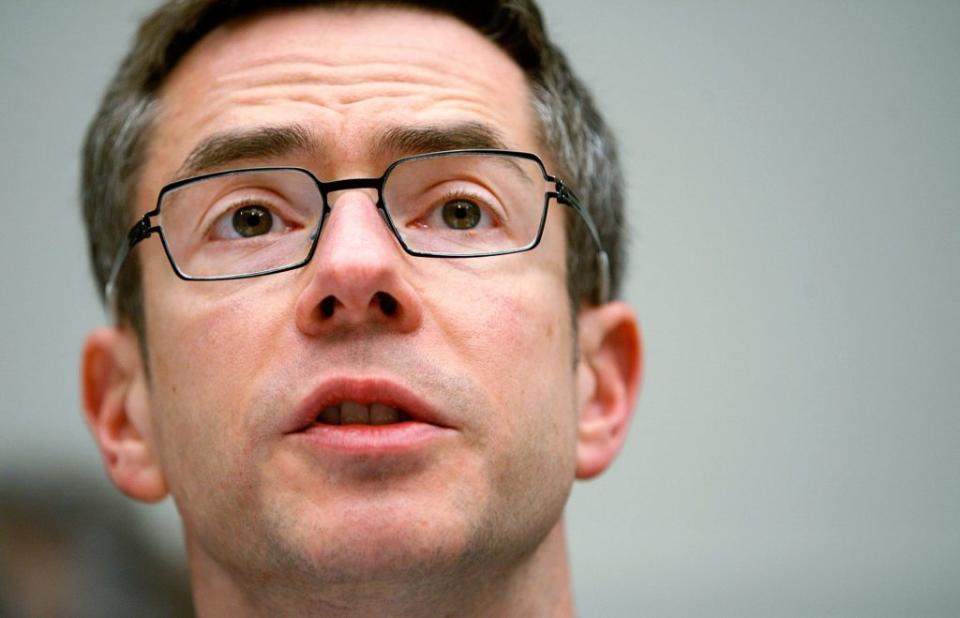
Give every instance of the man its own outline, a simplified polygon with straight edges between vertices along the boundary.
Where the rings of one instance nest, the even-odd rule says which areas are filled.
[[[200,616],[289,615],[382,616],[567,616],[573,614],[562,513],[573,479],[593,477],[606,469],[622,445],[640,379],[640,343],[635,315],[615,295],[622,265],[620,182],[612,143],[588,96],[542,30],[539,12],[530,2],[261,2],[188,0],[167,3],[144,23],[90,130],[85,152],[84,201],[95,271],[118,321],[88,336],[83,373],[85,415],[114,484],[134,499],[154,502],[171,493],[182,518],[196,606]]]

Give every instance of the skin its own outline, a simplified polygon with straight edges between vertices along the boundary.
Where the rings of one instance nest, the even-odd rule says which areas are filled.
[[[333,209],[312,262],[300,270],[245,281],[187,282],[176,278],[155,239],[141,243],[147,324],[147,372],[134,334],[125,326],[95,330],[84,350],[84,404],[87,419],[115,485],[132,497],[151,502],[171,493],[182,517],[197,608],[201,616],[284,615],[391,616],[567,616],[573,614],[562,515],[573,480],[602,473],[622,446],[640,379],[640,342],[635,314],[620,302],[580,309],[576,332],[566,303],[563,208],[552,205],[541,245],[530,253],[471,260],[422,259],[405,254],[375,211],[372,191],[354,190],[331,196]],[[219,132],[296,123],[326,141],[324,148],[242,163],[304,166],[324,180],[378,175],[397,154],[377,153],[377,139],[389,128],[475,122],[496,129],[507,147],[541,154],[550,172],[556,169],[538,139],[524,75],[508,56],[468,27],[446,16],[397,9],[309,9],[276,13],[224,26],[201,41],[178,66],[166,84],[136,203],[139,214],[152,208],[160,187],[172,180],[198,142]],[[340,379],[383,379],[408,389],[439,412],[446,429],[425,448],[398,455],[345,455],[313,447],[289,432],[290,417],[316,386]],[[393,296],[399,309],[389,314],[375,301],[377,293]],[[333,316],[324,316],[318,305],[331,295],[338,301]]]

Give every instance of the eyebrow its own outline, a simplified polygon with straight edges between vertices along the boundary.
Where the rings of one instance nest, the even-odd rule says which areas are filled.
[[[322,139],[299,125],[289,125],[276,127],[261,127],[217,133],[202,140],[189,154],[177,172],[179,178],[193,176],[242,161],[274,158],[286,156],[296,152],[311,150],[322,151]]]
[[[320,156],[327,150],[324,138],[301,125],[291,125],[235,130],[214,134],[202,140],[189,154],[177,172],[177,177],[182,178],[193,176],[241,162],[281,158],[292,154],[306,152]],[[442,124],[422,126],[394,127],[387,129],[374,146],[374,154],[381,159],[394,158],[447,150],[466,149],[507,149],[499,131],[485,124],[477,122],[464,122],[447,125]]]
[[[499,132],[494,128],[480,122],[465,122],[451,125],[436,125],[405,127],[395,127],[387,130],[378,146],[379,155],[407,156],[447,150],[466,149],[507,149]]]

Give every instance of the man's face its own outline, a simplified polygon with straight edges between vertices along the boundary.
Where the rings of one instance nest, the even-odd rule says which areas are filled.
[[[190,547],[228,569],[257,573],[282,568],[352,578],[447,564],[529,553],[557,524],[574,475],[576,427],[574,345],[565,288],[564,231],[561,210],[553,204],[541,245],[530,253],[478,259],[424,259],[405,254],[376,211],[371,190],[331,194],[331,211],[312,261],[302,269],[255,279],[219,282],[186,282],[175,277],[156,240],[141,244],[147,324],[150,427],[147,438],[182,515]],[[212,136],[297,126],[311,134],[311,146],[220,162],[216,169],[265,165],[296,165],[310,170],[321,180],[379,176],[393,159],[412,153],[395,144],[383,149],[383,136],[395,129],[428,129],[457,138],[459,126],[486,127],[508,148],[539,153],[555,171],[537,138],[528,88],[521,70],[491,42],[453,18],[411,11],[314,9],[272,14],[220,28],[190,52],[165,85],[138,196],[139,213],[152,208],[160,187],[178,176],[193,151]],[[321,426],[313,422],[327,407],[339,405],[344,416],[352,403],[400,408],[415,422],[377,427]]]

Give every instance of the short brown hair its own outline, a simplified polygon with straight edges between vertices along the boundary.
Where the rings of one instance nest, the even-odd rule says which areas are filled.
[[[531,87],[541,140],[561,169],[555,170],[576,190],[595,221],[610,262],[610,292],[618,295],[625,256],[623,225],[622,175],[612,134],[596,108],[587,89],[573,73],[563,53],[548,38],[539,9],[532,0],[478,0],[469,2],[422,0],[169,0],[144,20],[130,50],[115,75],[88,130],[83,150],[82,201],[93,271],[101,290],[105,287],[115,255],[134,219],[131,208],[159,102],[158,92],[176,65],[198,41],[222,24],[238,18],[272,10],[310,6],[366,5],[411,7],[451,14],[476,29],[506,52],[524,72]],[[592,239],[579,217],[568,217],[567,269],[569,295],[575,312],[580,303],[595,297],[600,278]],[[116,281],[116,319],[130,323],[143,340],[144,336],[143,294],[139,263],[134,251]]]

